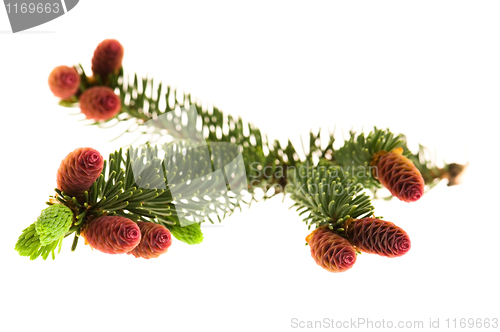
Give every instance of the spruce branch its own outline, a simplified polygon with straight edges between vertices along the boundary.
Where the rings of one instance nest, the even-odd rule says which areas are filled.
[[[57,189],[49,204],[63,204],[72,210],[74,220],[65,236],[75,233],[72,251],[76,248],[80,233],[84,234],[101,220],[105,219],[112,226],[125,216],[136,241],[140,229],[133,221],[150,230],[154,223],[165,226],[180,240],[190,244],[200,243],[203,239],[199,223],[219,221],[233,213],[241,204],[255,202],[257,192],[262,189],[265,199],[280,193],[290,193],[294,205],[308,226],[317,228],[306,240],[311,246],[311,254],[322,267],[338,272],[350,268],[355,261],[354,248],[372,252],[373,247],[382,245],[385,256],[403,255],[410,247],[409,238],[394,225],[373,217],[374,209],[365,189],[375,193],[383,185],[396,197],[407,202],[416,201],[422,196],[426,182],[430,188],[441,179],[448,178],[449,184],[456,183],[461,168],[450,164],[441,169],[428,159],[421,147],[417,155],[408,150],[404,136],[376,128],[368,134],[351,132],[350,137],[339,150],[334,150],[335,134],[310,133],[308,150],[304,149],[305,158],[301,158],[290,140],[283,146],[278,140],[271,141],[254,125],[224,113],[214,106],[204,107],[190,95],[138,75],[125,76],[122,66],[123,48],[117,40],[107,40],[98,45],[92,61],[93,76],[88,76],[81,65],[74,68],[61,68],[52,72],[49,82],[52,91],[62,99],[60,104],[67,107],[80,105],[81,110],[93,125],[108,128],[125,121],[131,124],[124,134],[137,132],[139,137],[149,136],[149,145],[114,152],[91,179],[92,186],[86,192],[77,191],[74,198]],[[28,227],[20,237],[16,250],[31,257],[48,256],[63,239],[52,242],[45,248],[34,231]],[[71,86],[61,87],[58,79],[62,72],[76,75]],[[378,238],[370,246],[361,248],[367,233]],[[151,146],[164,136],[170,137],[174,142]],[[152,257],[155,253],[142,250],[148,245],[140,245],[141,257]],[[397,234],[399,239],[387,241],[383,234]]]
[[[289,140],[286,146],[282,147],[279,141],[270,141],[252,124],[223,113],[216,106],[204,107],[189,94],[180,92],[176,89],[156,82],[151,78],[140,78],[137,74],[125,75],[121,66],[124,52],[123,46],[116,40],[109,39],[104,41],[97,46],[92,59],[92,76],[87,75],[81,64],[73,68],[61,66],[55,69],[50,75],[49,84],[55,95],[65,99],[60,102],[65,106],[77,105],[83,95],[92,90],[92,105],[87,102],[80,103],[81,110],[93,124],[107,129],[121,122],[131,122],[130,126],[125,133],[138,132],[142,135],[150,135],[150,143],[166,134],[175,139],[206,140],[210,142],[224,142],[236,144],[243,148],[243,154],[247,173],[251,174],[253,182],[263,189],[266,197],[271,187],[278,187],[274,194],[282,192],[279,188],[287,184],[287,177],[279,178],[273,176],[265,178],[256,176],[259,170],[250,169],[251,162],[257,161],[261,168],[274,170],[278,168],[286,169],[296,167],[297,163],[308,161],[313,163],[313,157],[345,167],[364,168],[365,176],[357,177],[368,189],[375,192],[382,186],[367,169],[377,153],[384,151],[388,152],[401,146],[406,157],[412,156],[406,146],[404,136],[392,134],[389,130],[380,130],[376,128],[369,134],[351,132],[351,137],[338,151],[334,151],[333,144],[335,140],[333,134],[327,136],[310,133],[309,148],[305,160],[299,160],[296,150]],[[430,161],[420,160],[422,171],[426,173],[426,183],[433,183],[444,177],[440,172],[427,172],[426,166]],[[71,86],[59,86],[60,76],[64,73],[70,73],[75,77]],[[96,87],[103,87],[114,91],[119,97],[119,101],[110,101],[105,90],[96,91]],[[116,115],[114,106],[122,107]],[[79,83],[79,91],[74,92],[74,87]],[[326,140],[327,147],[322,146]]]

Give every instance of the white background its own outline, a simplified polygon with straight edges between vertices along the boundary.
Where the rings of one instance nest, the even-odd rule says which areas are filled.
[[[134,1],[85,1],[61,18],[22,33],[11,34],[5,10],[0,8],[1,207],[0,331],[292,331],[291,319],[308,320],[365,318],[373,320],[414,321],[440,318],[440,328],[445,329],[445,318],[499,318],[499,248],[497,123],[500,104],[500,3],[493,1],[436,1],[250,2]],[[304,240],[309,231],[291,207],[291,200],[277,197],[225,220],[221,226],[204,227],[205,242],[191,247],[176,240],[167,254],[155,260],[101,254],[80,243],[73,254],[69,237],[56,261],[30,260],[12,250],[21,231],[36,219],[56,184],[55,175],[60,162],[75,147],[93,146],[105,156],[123,143],[110,141],[118,132],[83,126],[73,111],[58,106],[47,85],[47,76],[55,66],[82,63],[88,70],[95,46],[105,38],[117,38],[125,46],[124,71],[149,76],[197,96],[203,103],[213,103],[229,114],[240,115],[258,126],[271,137],[297,142],[312,129],[337,127],[339,142],[350,129],[369,129],[374,125],[407,134],[411,149],[422,143],[437,151],[440,161],[471,163],[463,185],[449,188],[443,183],[415,203],[375,201],[376,213],[406,229],[412,239],[412,249],[406,256],[393,260],[363,253],[349,272],[331,275],[314,264]]]

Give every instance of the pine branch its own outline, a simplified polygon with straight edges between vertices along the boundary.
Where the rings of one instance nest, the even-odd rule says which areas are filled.
[[[334,150],[334,134],[310,133],[308,149],[303,146],[305,158],[301,159],[290,140],[283,147],[278,140],[270,141],[252,124],[225,114],[215,107],[203,107],[188,94],[180,93],[174,88],[155,83],[152,78],[124,77],[122,68],[123,48],[117,40],[106,40],[98,45],[92,60],[93,76],[87,76],[82,66],[72,68],[61,66],[54,69],[49,78],[50,91],[61,98],[60,106],[71,107],[79,103],[82,113],[96,125],[106,129],[124,121],[132,124],[125,133],[139,132],[140,136],[149,135],[149,142],[146,146],[113,152],[101,170],[102,156],[94,151],[98,166],[87,181],[76,190],[71,186],[60,186],[59,176],[71,183],[75,174],[64,171],[58,174],[58,187],[80,196],[71,197],[58,190],[47,204],[64,204],[50,207],[44,218],[24,230],[15,248],[19,253],[32,259],[41,256],[45,259],[61,245],[64,237],[75,233],[72,250],[76,249],[81,231],[92,246],[102,244],[100,239],[92,243],[92,226],[105,224],[91,222],[104,215],[125,217],[139,223],[121,218],[105,218],[110,224],[127,223],[134,240],[143,241],[137,235],[146,229],[161,228],[164,253],[168,248],[171,234],[163,227],[146,223],[156,223],[167,227],[176,238],[189,244],[198,244],[204,239],[199,223],[220,221],[245,203],[255,202],[257,190],[262,189],[265,199],[280,193],[290,193],[297,210],[308,226],[317,228],[306,240],[317,263],[333,272],[348,270],[355,261],[355,248],[392,257],[406,253],[411,245],[406,233],[393,224],[373,218],[374,210],[365,188],[376,194],[382,183],[395,197],[406,202],[414,202],[424,194],[426,182],[430,188],[443,178],[448,178],[450,185],[454,184],[463,170],[456,164],[448,164],[439,169],[421,147],[416,155],[409,152],[404,136],[376,128],[368,134],[351,132],[350,137],[340,149]],[[164,136],[168,136],[174,142],[151,146]],[[152,248],[148,243],[132,255],[149,258],[152,254],[140,255],[144,248]],[[366,246],[366,231],[378,238]],[[109,253],[124,253],[129,251],[115,251],[103,246],[102,251]],[[59,84],[62,76],[71,78],[68,84]],[[69,163],[75,164],[72,154]],[[392,240],[385,238],[390,232]],[[81,194],[92,183],[90,189]],[[399,240],[393,237],[397,232]],[[379,248],[382,241],[385,248]]]
[[[139,132],[150,137],[150,142],[154,142],[154,137],[169,136],[175,139],[204,140],[210,143],[232,143],[241,147],[248,182],[252,184],[249,192],[253,193],[253,188],[261,188],[264,192],[264,198],[271,197],[282,192],[288,181],[286,177],[288,170],[296,167],[298,163],[307,161],[311,163],[314,157],[343,167],[348,170],[354,169],[355,173],[365,173],[357,176],[358,181],[375,194],[381,187],[379,181],[374,179],[369,169],[370,162],[374,154],[380,151],[389,151],[397,147],[403,147],[405,156],[411,157],[412,153],[408,150],[404,135],[395,135],[388,130],[375,129],[368,134],[351,132],[351,136],[344,146],[336,151],[332,148],[335,139],[333,134],[326,135],[309,133],[309,145],[305,160],[300,160],[297,151],[290,141],[283,148],[279,141],[269,142],[259,129],[252,124],[225,114],[216,107],[204,108],[199,102],[195,102],[190,94],[185,94],[169,86],[165,86],[161,83],[156,84],[152,78],[139,79],[136,74],[130,79],[123,76],[123,67],[117,75],[110,75],[105,81],[120,97],[123,109],[117,116],[107,121],[93,122],[93,124],[106,128],[121,122],[132,122],[126,133]],[[429,160],[422,160],[417,165],[426,176],[426,183],[431,187],[445,176],[435,170],[430,171],[426,169]],[[81,77],[81,90],[76,96],[90,87],[103,84],[99,77],[88,77],[80,65],[78,69]],[[262,169],[267,169],[270,176],[264,176]],[[271,188],[275,189],[269,197],[268,193]]]

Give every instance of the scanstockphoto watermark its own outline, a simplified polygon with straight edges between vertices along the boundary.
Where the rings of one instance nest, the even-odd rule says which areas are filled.
[[[13,33],[19,32],[25,30],[35,27],[55,19],[65,14],[74,8],[78,4],[79,0],[4,0],[4,5]]]
[[[329,318],[325,318],[318,320],[304,320],[297,318],[291,318],[290,323],[290,327],[294,329],[336,329],[340,330],[351,329],[406,329],[460,329],[471,329],[475,330],[482,329],[498,329],[499,325],[499,319],[495,317],[493,318],[486,317],[480,318],[465,317],[459,318],[455,317],[441,318],[431,318],[420,320],[398,320],[376,319],[364,318],[360,317],[341,320]]]
[[[373,329],[394,328],[421,329],[430,325],[425,325],[423,320],[394,321],[385,319],[375,320],[368,318],[352,318],[344,320],[338,320],[330,318],[324,318],[320,320],[301,320],[297,318],[292,318],[290,327],[298,329],[308,329],[312,328],[319,329]]]
[[[264,181],[271,183],[276,192],[287,192],[287,187],[291,185],[286,179],[293,177],[297,178],[306,177],[312,166],[307,163],[303,164],[296,167],[279,165],[273,166],[268,165],[264,166],[258,162],[254,162],[249,164],[250,173],[248,177],[249,185],[254,186]],[[378,166],[352,166],[338,166],[334,168],[327,166],[320,166],[314,167],[316,172],[322,172],[324,175],[328,169],[328,178],[324,178],[329,181],[326,186],[332,186],[329,191],[337,195],[342,195],[346,192],[351,192],[356,184],[356,181],[341,184],[333,180],[341,178],[346,176],[351,179],[355,178],[359,180],[367,179],[373,177],[378,178]],[[313,195],[321,192],[317,184],[307,184],[307,191]],[[323,191],[326,184],[322,184]]]

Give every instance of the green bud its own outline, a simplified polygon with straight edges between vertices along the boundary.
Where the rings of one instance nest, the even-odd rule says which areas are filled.
[[[21,256],[30,256],[40,248],[40,244],[39,237],[35,230],[35,223],[34,223],[28,227],[29,228],[24,229],[15,246],[15,250],[18,251]]]
[[[182,227],[178,225],[166,225],[167,227],[175,238],[190,245],[202,243],[203,239],[203,234],[198,223],[195,223],[190,225]]]
[[[71,226],[73,222],[73,212],[67,206],[60,204],[54,204],[43,210],[35,223],[36,234],[38,234],[41,245],[47,245],[59,239],[64,236]]]

